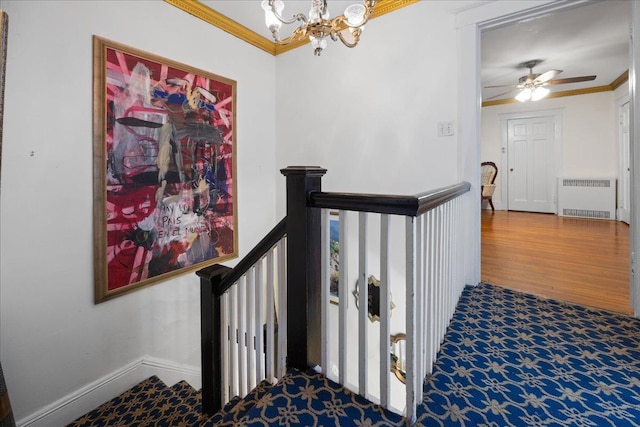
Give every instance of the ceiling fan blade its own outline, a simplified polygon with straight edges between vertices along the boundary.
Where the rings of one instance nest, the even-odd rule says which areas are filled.
[[[516,88],[493,96],[486,99],[487,100],[491,100],[505,95],[513,92],[518,88]]]
[[[561,84],[574,83],[594,80],[596,78],[596,74],[591,76],[585,76],[569,78],[552,80],[546,82],[546,84],[553,85]]]
[[[518,85],[494,85],[490,86],[484,86],[484,88],[496,88],[511,87],[516,88],[520,86]]]
[[[562,72],[562,70],[550,70],[540,75],[533,80],[536,83],[543,83],[549,81]]]

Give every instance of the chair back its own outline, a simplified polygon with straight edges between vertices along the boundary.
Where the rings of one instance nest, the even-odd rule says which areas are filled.
[[[481,181],[482,185],[493,184],[496,178],[498,170],[497,165],[493,162],[481,162]]]

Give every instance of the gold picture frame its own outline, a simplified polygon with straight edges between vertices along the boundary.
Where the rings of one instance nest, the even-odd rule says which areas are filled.
[[[99,37],[93,37],[94,106],[94,266],[96,303],[226,260],[237,257],[236,120],[236,81]]]
[[[8,17],[7,13],[0,9],[0,183],[1,181],[2,149],[3,122],[4,112],[4,105],[5,83],[7,50],[8,32]]]

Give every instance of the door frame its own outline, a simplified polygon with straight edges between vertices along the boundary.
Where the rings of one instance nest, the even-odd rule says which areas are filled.
[[[562,160],[562,126],[563,108],[556,109],[538,110],[534,111],[510,113],[503,113],[498,115],[500,121],[501,141],[501,163],[503,171],[501,175],[501,199],[504,210],[509,210],[508,185],[508,175],[505,170],[508,166],[508,120],[527,119],[542,117],[553,117],[554,122],[553,145],[554,174],[556,178],[563,175]],[[548,184],[552,186],[552,202],[553,210],[557,215],[557,185],[553,182]]]
[[[481,112],[480,49],[480,31],[507,25],[521,20],[539,17],[545,14],[581,6],[592,2],[588,0],[571,1],[567,0],[544,0],[533,3],[529,1],[494,2],[460,11],[455,18],[458,31],[458,111],[459,135],[457,144],[458,152],[458,176],[474,184],[470,195],[479,197],[480,169],[480,116]],[[636,129],[636,124],[640,127],[640,96],[637,92],[640,81],[640,42],[633,43],[633,37],[630,37],[629,91],[631,102],[630,139],[631,159],[631,182],[630,267],[630,284],[631,304],[636,317],[640,317],[640,274],[635,274],[637,259],[640,254],[640,181],[640,173],[637,169],[640,165],[640,129]],[[469,222],[466,236],[468,236],[464,274],[465,283],[476,285],[480,280],[480,253],[481,249],[480,204],[469,204]],[[630,33],[640,31],[640,2],[630,2]]]
[[[625,222],[622,217],[622,209],[620,206],[620,190],[621,186],[620,183],[623,179],[623,175],[625,174],[624,166],[626,162],[624,160],[625,155],[628,156],[627,162],[628,162],[630,168],[631,162],[631,139],[629,134],[628,149],[626,153],[625,153],[623,140],[622,127],[620,120],[623,106],[629,103],[629,132],[630,134],[631,112],[631,104],[629,95],[624,95],[616,100],[617,130],[616,128],[617,136],[619,165],[618,176],[618,197],[617,199],[618,207],[616,211],[616,220]],[[631,196],[631,176],[626,189],[628,193],[629,210],[631,210],[630,202]],[[630,215],[629,213],[628,221],[630,222]]]

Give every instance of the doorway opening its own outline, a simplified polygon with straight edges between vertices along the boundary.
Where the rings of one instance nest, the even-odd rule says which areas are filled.
[[[553,118],[540,112],[529,112],[520,104],[510,104],[514,108],[500,114],[501,129],[500,136],[501,145],[487,153],[482,145],[480,161],[491,161],[499,157],[502,173],[500,180],[501,187],[498,191],[502,199],[496,204],[502,211],[516,211],[558,213],[558,202],[557,179],[567,173],[576,175],[590,176],[615,175],[620,182],[625,177],[617,171],[624,167],[619,155],[622,151],[616,138],[617,131],[609,133],[609,144],[612,151],[606,155],[615,162],[610,162],[607,171],[597,170],[592,172],[579,170],[580,155],[584,156],[582,163],[589,163],[589,155],[598,156],[597,150],[592,154],[578,148],[570,161],[565,158],[574,146],[563,152],[562,137],[562,111],[558,112],[560,119],[559,123],[554,123]],[[624,268],[627,272],[625,295],[629,296],[629,251],[626,255],[620,254],[626,261]],[[610,102],[609,109],[612,113],[610,128],[616,126],[615,108],[613,95],[609,93]],[[581,232],[586,233],[596,228],[591,222],[603,224],[608,220],[588,220],[588,224]],[[528,260],[529,266],[546,261],[535,257],[533,249]],[[481,279],[487,278],[484,272],[485,246],[483,241],[481,247],[482,254]],[[546,101],[547,108],[551,105],[560,106],[559,99]],[[558,244],[562,248],[564,243],[548,239],[544,245]],[[579,223],[578,219],[560,218],[553,219]],[[529,18],[522,14],[517,20],[525,20]],[[540,282],[554,279],[540,277]],[[483,227],[486,214],[483,210]],[[580,286],[579,280],[575,280],[576,286]],[[525,245],[524,239],[520,241]],[[625,244],[629,246],[628,239]],[[541,289],[545,286],[541,283]]]

